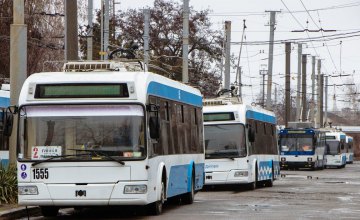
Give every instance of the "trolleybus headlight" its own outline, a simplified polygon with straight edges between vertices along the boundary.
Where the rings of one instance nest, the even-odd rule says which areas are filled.
[[[18,194],[21,195],[38,195],[38,190],[37,186],[19,186],[18,189]]]
[[[307,160],[308,162],[312,162],[312,158],[310,156]]]
[[[145,185],[126,185],[124,188],[124,194],[145,194],[147,191],[147,186]]]
[[[286,158],[285,157],[281,157],[281,161],[284,162],[286,161]]]
[[[234,177],[243,177],[248,176],[248,171],[237,171],[234,173]]]

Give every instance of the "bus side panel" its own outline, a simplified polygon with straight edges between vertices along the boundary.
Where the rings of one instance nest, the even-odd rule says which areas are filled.
[[[167,197],[170,197],[182,194],[188,192],[188,182],[190,182],[188,179],[188,172],[190,165],[191,164],[187,164],[183,165],[179,165],[171,166],[169,176],[169,180],[167,192]]]
[[[203,188],[205,176],[204,165],[204,163],[197,163],[199,164],[195,164],[195,190],[201,190]]]
[[[258,180],[261,181],[271,179],[273,174],[272,173],[272,160],[267,160],[269,161],[258,161]]]

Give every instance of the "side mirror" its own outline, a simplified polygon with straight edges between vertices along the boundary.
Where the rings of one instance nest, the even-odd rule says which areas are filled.
[[[250,125],[249,124],[247,125],[248,129],[248,136],[249,142],[254,142],[255,140],[255,132],[254,128]]]
[[[7,137],[11,136],[13,125],[13,113],[11,111],[7,111],[7,110],[3,112],[3,129],[4,127],[3,132],[4,136],[8,136]]]
[[[150,137],[153,139],[159,139],[160,135],[160,126],[159,121],[157,116],[151,116],[149,119],[149,125],[150,133]]]

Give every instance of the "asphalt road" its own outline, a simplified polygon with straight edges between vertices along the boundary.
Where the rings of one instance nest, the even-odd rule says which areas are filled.
[[[164,213],[160,216],[148,216],[144,207],[117,207],[107,208],[85,209],[78,211],[71,209],[61,209],[59,216],[55,219],[169,219],[173,220],[194,219],[200,220],[241,219],[323,219],[360,219],[360,161],[353,164],[349,164],[343,169],[328,169],[320,171],[308,171],[304,170],[294,171],[282,171],[282,176],[279,180],[275,181],[273,187],[262,187],[254,191],[248,190],[243,187],[237,186],[223,186],[206,189],[196,194],[196,200],[193,205],[166,204],[164,208]],[[29,218],[32,219],[50,219],[39,216]]]

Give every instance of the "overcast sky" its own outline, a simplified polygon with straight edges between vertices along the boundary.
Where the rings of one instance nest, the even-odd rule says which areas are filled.
[[[226,20],[232,21],[232,42],[241,42],[243,22],[245,18],[247,27],[245,31],[246,41],[269,41],[269,26],[265,26],[269,23],[270,15],[264,11],[274,10],[281,11],[276,17],[275,40],[300,39],[319,37],[320,41],[303,44],[303,54],[309,54],[307,69],[308,77],[307,92],[311,92],[311,83],[310,78],[311,68],[311,56],[316,56],[316,59],[322,59],[322,72],[333,77],[329,77],[329,85],[355,82],[360,93],[360,36],[324,41],[322,36],[332,35],[345,36],[360,34],[360,1],[350,0],[329,0],[323,1],[303,0],[205,0],[190,0],[190,6],[196,10],[209,9],[213,11],[210,16],[214,29],[222,29]],[[244,102],[254,102],[261,89],[261,77],[259,73],[260,66],[268,64],[268,54],[269,46],[265,44],[256,46],[252,45],[243,46],[240,64],[243,70],[243,83],[252,87],[243,87]],[[284,91],[285,49],[284,44],[274,44],[273,82],[278,84],[278,91]],[[118,0],[117,9],[126,10],[130,8],[151,8],[154,0]],[[292,75],[291,88],[296,90],[297,60],[297,45],[293,44],[291,56],[291,71]],[[336,86],[337,109],[348,106],[342,100],[348,100],[344,95],[346,86]],[[321,28],[325,30],[336,30],[336,32],[291,32],[295,30],[301,30],[305,28],[312,30],[317,30]],[[329,87],[329,102],[328,109],[332,110],[333,87]],[[238,56],[240,46],[232,45],[231,52]],[[350,74],[352,76],[334,77],[340,75],[340,70],[344,74]],[[236,76],[233,72],[231,82]],[[352,32],[357,32],[352,34],[341,35]]]

